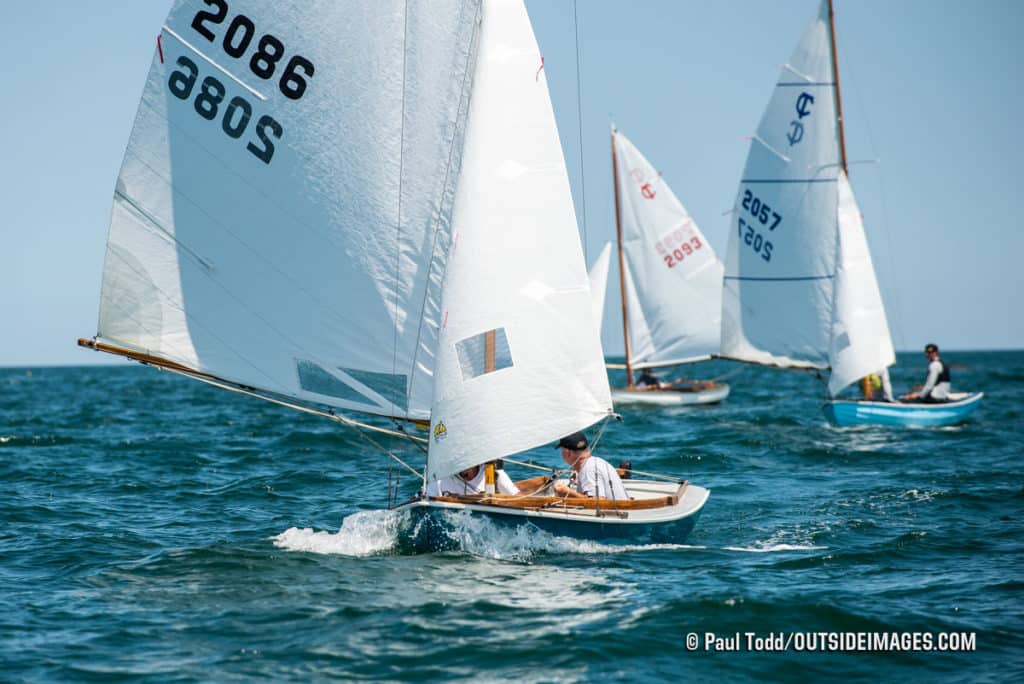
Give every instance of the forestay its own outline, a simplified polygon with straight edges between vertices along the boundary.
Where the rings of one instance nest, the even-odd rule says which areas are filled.
[[[442,274],[450,236],[449,220],[459,168],[481,0],[363,0],[219,1],[177,0],[163,28],[117,183],[104,268],[98,337],[257,390],[324,405],[400,417],[426,418],[429,414]]]
[[[662,366],[706,359],[719,352],[723,266],[693,219],[659,173],[622,133],[613,130],[619,198],[624,266],[622,275],[626,287],[630,364],[634,368]]]
[[[453,217],[454,231],[443,291],[427,478],[435,480],[481,461],[531,448],[590,425],[611,412],[611,400],[566,170],[539,51],[522,0],[487,0],[484,11],[462,167]]]

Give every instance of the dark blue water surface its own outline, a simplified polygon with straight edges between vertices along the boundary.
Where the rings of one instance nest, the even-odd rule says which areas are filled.
[[[389,460],[348,427],[139,366],[0,369],[0,679],[8,681],[142,681],[342,680],[723,681],[1021,681],[1024,676],[1024,468],[1024,352],[950,353],[956,389],[982,389],[988,395],[969,423],[942,429],[830,428],[821,416],[822,386],[812,375],[716,362],[689,371],[697,375],[727,376],[734,393],[720,406],[666,410],[622,409],[623,423],[610,425],[597,451],[612,461],[629,458],[637,469],[683,475],[713,492],[687,544],[616,548],[525,531],[509,536],[477,520],[466,520],[459,551],[416,555],[397,551],[397,515],[386,512]],[[905,648],[863,652],[800,652],[818,632],[887,635]],[[924,359],[905,355],[893,379],[899,391],[924,378]],[[748,649],[746,633],[791,639],[787,651]],[[940,636],[974,649],[951,652],[907,650],[928,637],[937,649]],[[419,467],[420,452],[399,440],[383,439],[399,455]],[[559,454],[548,446],[529,456],[556,466]],[[717,641],[718,652],[704,648],[709,633],[741,642]],[[405,474],[398,489],[406,496],[419,484]],[[686,648],[691,632],[699,638],[696,651]]]

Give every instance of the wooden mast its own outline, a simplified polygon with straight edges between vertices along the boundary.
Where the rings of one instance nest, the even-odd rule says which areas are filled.
[[[840,162],[843,173],[848,175],[847,159],[845,143],[844,118],[842,111],[842,106],[838,65],[838,60],[835,29],[833,0],[829,0],[829,22],[831,41],[832,65],[837,116],[839,138],[840,156]]]
[[[620,201],[620,195],[617,166],[617,156],[615,142],[616,131],[613,127],[611,135],[612,163],[617,242],[618,246],[618,260],[620,276],[620,291],[622,306],[622,313],[627,389],[634,387],[633,374],[630,361],[630,343],[628,327],[627,305],[625,280]]]
[[[840,165],[843,173],[848,176],[848,168],[845,141],[845,129],[842,108],[835,27],[833,0],[829,0],[829,22],[832,64],[838,131],[840,154]],[[866,376],[861,379],[861,390],[863,398],[869,398],[873,396],[870,377]]]

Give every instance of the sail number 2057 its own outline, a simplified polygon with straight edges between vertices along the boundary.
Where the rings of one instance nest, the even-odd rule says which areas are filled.
[[[741,204],[743,209],[747,211],[761,226],[746,222],[742,217],[738,219],[739,238],[742,242],[750,247],[767,262],[771,261],[773,245],[759,229],[763,226],[769,232],[774,231],[781,221],[783,217],[776,212],[748,189],[745,189]]]
[[[767,262],[771,261],[773,246],[772,242],[768,241],[759,231],[755,230],[754,226],[745,222],[743,218],[738,218],[738,224],[739,236],[741,241],[750,247]]]

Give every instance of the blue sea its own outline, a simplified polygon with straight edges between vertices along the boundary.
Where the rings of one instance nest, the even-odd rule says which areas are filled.
[[[687,369],[694,377],[724,377],[733,394],[719,406],[671,409],[621,409],[623,421],[609,425],[596,452],[613,462],[629,458],[635,469],[680,475],[712,491],[696,529],[683,544],[608,546],[523,529],[512,535],[473,519],[464,521],[455,551],[416,554],[399,550],[400,519],[388,507],[389,460],[348,427],[138,365],[0,369],[0,680],[7,681],[525,681],[923,681],[1024,682],[1024,352],[944,353],[953,368],[954,389],[984,389],[987,397],[968,423],[941,429],[832,428],[821,415],[823,385],[813,374],[715,362]],[[924,379],[925,360],[917,353],[902,355],[892,378],[898,392]],[[423,457],[406,443],[383,437],[386,446],[418,467]],[[526,457],[558,466],[558,453],[547,445]],[[400,496],[412,495],[419,483],[406,473],[397,483]]]

